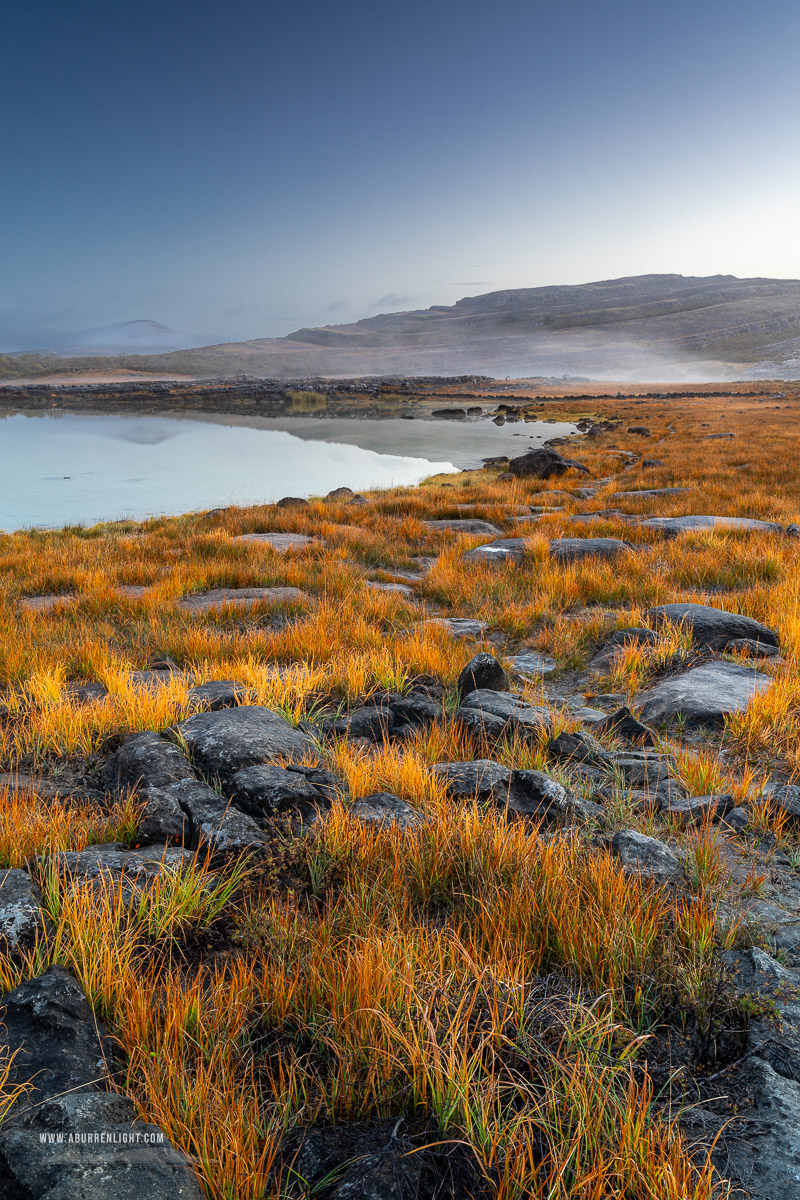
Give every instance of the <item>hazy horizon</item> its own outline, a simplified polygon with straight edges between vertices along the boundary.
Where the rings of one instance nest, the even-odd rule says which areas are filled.
[[[8,11],[4,32],[4,147],[11,183],[0,197],[4,241],[0,319],[0,347],[39,348],[66,334],[146,318],[209,341],[281,336],[302,326],[342,323],[387,311],[423,308],[498,289],[568,284],[653,273],[800,278],[800,243],[796,231],[799,8],[797,0],[681,2],[664,9],[618,0],[599,6],[583,0],[557,7],[503,0],[489,9],[475,2],[409,3],[400,14],[353,0],[335,9],[317,2],[290,12],[236,0],[226,7],[175,0],[166,8],[146,0],[131,13],[84,0],[68,8],[47,0]]]

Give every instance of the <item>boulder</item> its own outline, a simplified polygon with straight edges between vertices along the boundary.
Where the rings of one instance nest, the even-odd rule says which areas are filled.
[[[796,785],[777,782],[770,782],[764,788],[764,794],[775,809],[794,819],[800,819],[800,786]]]
[[[464,698],[470,693],[480,689],[502,692],[509,690],[509,680],[501,664],[491,653],[479,653],[472,658],[463,669],[459,676],[457,685],[459,701],[463,702]]]
[[[755,1056],[745,1061],[737,1073],[737,1091],[744,1088],[749,1098],[744,1122],[727,1128],[725,1140],[725,1174],[734,1176],[744,1187],[750,1200],[800,1200],[800,1142],[797,1137],[800,1124],[800,1083],[781,1077],[767,1061]]]
[[[312,782],[303,775],[293,770],[284,768],[276,764],[258,764],[242,769],[233,776],[230,787],[233,801],[238,808],[251,815],[259,817],[271,816],[286,810],[302,809],[315,802],[323,803],[323,799]]]
[[[725,651],[742,653],[748,657],[758,659],[780,659],[781,655],[780,648],[776,646],[766,644],[762,641],[758,641],[751,638],[735,638],[725,642],[722,647]]]
[[[0,941],[6,953],[13,954],[33,947],[40,936],[51,928],[49,922],[42,908],[42,899],[39,889],[26,871],[19,869],[10,869],[0,873]]]
[[[424,522],[427,527],[434,531],[444,531],[473,536],[482,535],[493,537],[500,535],[501,531],[494,525],[489,522],[479,519],[432,519]]]
[[[692,725],[722,725],[729,714],[745,711],[754,696],[770,689],[774,681],[750,668],[729,662],[713,661],[696,667],[682,674],[662,680],[639,697],[637,707],[643,722],[666,723],[681,715]]]
[[[122,893],[125,903],[129,903],[144,892],[163,873],[178,874],[192,865],[193,857],[189,850],[176,846],[154,845],[132,850],[120,843],[109,843],[88,847],[81,851],[57,851],[52,855],[36,859],[44,875],[53,869],[66,884],[95,887],[106,881],[115,886],[122,885]],[[204,787],[194,781],[186,781],[171,787]]]
[[[261,850],[266,847],[266,837],[253,818],[223,799],[205,783],[196,781],[186,781],[172,786],[170,790],[189,820],[191,846],[196,849],[202,849],[211,855],[212,859],[229,855]]]
[[[732,794],[710,794],[680,798],[671,798],[662,805],[663,812],[668,816],[681,828],[719,819],[734,809],[734,800]]]
[[[172,734],[184,741],[195,762],[203,772],[227,780],[244,767],[278,759],[289,761],[318,753],[313,739],[290,724],[282,714],[263,706],[241,706],[216,712],[196,713],[176,726]]]
[[[696,644],[707,645],[720,643],[724,645],[733,640],[745,638],[770,646],[779,646],[778,633],[749,617],[709,606],[692,603],[672,603],[650,609],[648,616],[656,627],[667,622],[687,628]]]
[[[473,735],[494,738],[502,734],[515,732],[537,736],[550,728],[550,715],[546,708],[532,706],[516,695],[480,689],[469,694],[455,714],[455,719]]]
[[[672,758],[652,751],[628,749],[624,751],[615,751],[608,754],[609,764],[624,780],[628,785],[649,790],[669,780],[675,764]]]
[[[678,517],[655,517],[647,518],[641,522],[641,527],[658,532],[665,536],[675,536],[683,533],[718,529],[754,531],[777,533],[783,532],[783,528],[780,524],[754,519],[720,515],[687,515]]]
[[[348,809],[349,815],[368,826],[381,828],[389,826],[395,826],[403,830],[418,828],[423,823],[424,817],[409,804],[393,794],[387,793],[377,793],[355,800]]]
[[[545,445],[510,460],[508,470],[516,478],[536,478],[545,479],[565,474],[568,470],[577,470],[589,475],[588,469],[581,463],[567,459],[552,447]]]
[[[680,860],[663,842],[634,830],[625,830],[615,833],[611,843],[612,851],[617,857],[626,873],[641,876],[661,883],[677,880],[683,872]]]
[[[305,508],[309,507],[309,502],[306,498],[290,496],[285,496],[276,502],[276,508]]]
[[[627,429],[627,433],[630,435],[635,435],[644,437],[648,437],[652,436],[649,427],[641,425],[639,426],[632,426]]]
[[[3,1041],[11,1053],[16,1052],[10,1071],[9,1083],[16,1084],[32,1081],[32,1090],[17,1102],[14,1113],[49,1098],[80,1089],[97,1087],[107,1082],[106,1058],[111,1055],[111,1044],[103,1027],[98,1022],[78,981],[62,966],[49,967],[42,975],[25,982],[6,994],[0,1002],[0,1020],[3,1030]]]
[[[155,731],[145,731],[128,737],[117,752],[106,762],[105,783],[107,788],[114,791],[139,786],[159,788],[184,779],[195,779],[197,775],[182,751]]]
[[[619,554],[628,552],[635,549],[632,543],[613,538],[571,538],[551,539],[549,551],[551,559],[560,563],[570,563],[590,558],[599,558],[609,560],[616,558]]]
[[[526,543],[525,538],[506,538],[482,545],[466,552],[463,556],[464,561],[477,564],[485,563],[498,564],[509,561],[516,562],[521,562],[524,556]]]
[[[490,803],[505,805],[508,801],[511,789],[512,771],[503,765],[488,759],[478,759],[465,762],[446,762],[433,765],[432,772],[436,780],[444,784],[450,799],[462,801],[476,798],[480,804]]]
[[[549,743],[548,750],[556,758],[602,765],[609,761],[609,755],[598,741],[590,735],[584,732],[563,732]]]
[[[183,844],[190,841],[187,818],[167,784],[167,788],[144,788],[138,798],[144,801],[144,808],[137,830],[137,839],[140,844]]]
[[[141,1121],[131,1100],[105,1091],[85,1090],[50,1098],[34,1112],[28,1112],[0,1133],[0,1198],[8,1200],[203,1200],[204,1193],[185,1155],[173,1147],[159,1128]]]

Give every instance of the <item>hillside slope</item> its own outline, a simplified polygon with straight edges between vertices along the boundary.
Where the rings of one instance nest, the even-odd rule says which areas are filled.
[[[274,377],[349,376],[361,374],[454,374],[472,372],[523,377],[574,374],[598,378],[665,380],[733,378],[760,375],[800,378],[800,281],[713,276],[647,275],[580,285],[506,290],[462,299],[454,305],[380,315],[344,325],[300,329],[285,337],[224,344],[164,354],[91,359],[92,366],[127,367],[205,375],[228,375],[238,372]],[[86,365],[77,359],[60,362],[59,367]]]

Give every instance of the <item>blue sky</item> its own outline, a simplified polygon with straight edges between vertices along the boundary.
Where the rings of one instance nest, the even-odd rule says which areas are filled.
[[[499,288],[569,283],[649,272],[800,277],[800,0],[553,0],[451,0],[274,4],[245,0],[104,0],[30,0],[6,7],[0,50],[0,231],[0,349],[41,344],[52,334],[147,317],[214,339],[277,336],[303,325],[345,321],[382,311],[425,306]]]

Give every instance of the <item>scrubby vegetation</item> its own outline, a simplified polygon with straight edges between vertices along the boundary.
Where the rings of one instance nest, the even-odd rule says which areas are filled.
[[[624,508],[628,513],[719,513],[793,524],[800,502],[788,470],[800,448],[797,399],[778,411],[739,395],[735,412],[722,401],[570,403],[571,413],[622,419],[622,424],[574,449],[601,487],[588,504],[574,493],[585,480],[498,480],[496,469],[373,495],[366,504],[332,501],[0,537],[0,766],[66,792],[54,801],[7,785],[0,795],[0,865],[18,866],[36,856],[51,928],[32,951],[0,959],[3,991],[58,961],[73,970],[121,1049],[113,1082],[190,1154],[209,1197],[249,1200],[333,1194],[338,1175],[304,1184],[295,1127],[354,1129],[387,1122],[404,1148],[408,1177],[423,1196],[702,1200],[731,1194],[710,1156],[715,1134],[694,1145],[682,1119],[746,1020],[720,969],[724,952],[763,936],[747,913],[777,853],[800,862],[795,825],[762,794],[766,778],[800,773],[800,572],[797,540],[783,534],[715,529],[669,539],[609,516],[589,530],[649,547],[641,553],[565,566],[547,556],[550,537],[590,532],[571,518],[577,510]],[[69,792],[100,781],[105,760],[131,730],[168,730],[191,711],[190,685],[215,678],[240,681],[252,702],[281,710],[295,724],[345,712],[371,693],[443,685],[442,719],[404,739],[371,746],[338,735],[319,741],[319,756],[342,783],[342,796],[309,832],[276,819],[268,853],[206,869],[200,852],[190,870],[159,878],[134,895],[113,881],[83,887],[43,863],[52,852],[107,841],[136,845],[137,795],[71,802]],[[663,811],[637,803],[622,779],[595,821],[569,826],[506,819],[497,808],[450,800],[432,765],[483,757],[571,781],[549,749],[555,732],[579,728],[566,697],[580,685],[589,705],[601,690],[626,700],[695,654],[683,628],[665,626],[653,646],[629,645],[590,686],[583,672],[592,653],[615,629],[646,624],[648,607],[689,599],[750,615],[779,632],[783,659],[762,666],[776,684],[718,731],[661,730],[658,749],[671,755],[690,795],[724,792],[751,804],[750,826],[740,835],[709,822],[683,829]],[[554,656],[559,670],[544,682],[519,682],[519,692],[551,710],[553,728],[538,738],[510,736],[489,749],[472,741],[454,719],[456,677],[480,647],[503,657],[528,647]],[[666,890],[627,872],[609,850],[608,837],[622,827],[656,835],[684,854],[686,883]],[[426,526],[426,519],[478,517],[529,543],[523,564],[466,565],[462,553],[482,539]],[[279,605],[188,613],[178,599],[208,588],[297,586],[307,597]],[[424,818],[417,826],[367,826],[348,813],[348,801],[382,791],[407,799]],[[235,536],[266,529],[311,534],[312,545],[285,555]],[[459,640],[426,617],[476,617],[488,625],[484,642]],[[184,672],[159,687],[142,687],[128,674],[169,656]],[[619,449],[642,454],[642,439],[624,432],[634,420],[652,429],[645,446],[663,465],[623,469]],[[434,560],[409,595],[367,587],[419,569],[421,558]],[[668,497],[611,499],[619,490],[688,486]],[[108,692],[86,702],[68,685],[99,680]],[[514,525],[522,505],[555,509],[529,525]],[[63,601],[32,609],[25,599],[56,595]],[[736,437],[705,440],[722,429]]]

